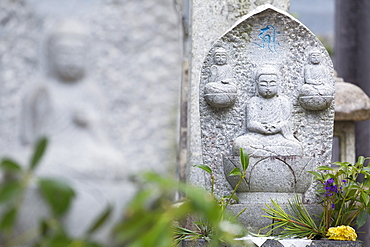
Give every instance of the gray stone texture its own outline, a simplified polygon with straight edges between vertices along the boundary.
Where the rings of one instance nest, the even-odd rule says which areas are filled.
[[[242,168],[238,162],[239,148],[243,148],[250,156],[250,164],[247,171],[247,176],[238,189],[238,195],[242,205],[249,203],[254,205],[247,205],[246,217],[241,220],[248,227],[255,229],[266,225],[252,215],[262,215],[257,204],[267,202],[272,198],[280,198],[279,203],[285,203],[295,193],[302,195],[304,202],[314,203],[315,199],[311,177],[307,171],[314,170],[317,165],[330,165],[331,157],[334,112],[334,71],[330,58],[320,41],[303,25],[288,14],[269,5],[264,5],[242,18],[218,40],[214,44],[205,58],[201,72],[199,95],[200,123],[202,141],[203,163],[211,167],[215,176],[215,192],[219,195],[229,194],[237,182],[237,177],[228,179],[227,175],[235,167]],[[217,82],[212,81],[215,66],[232,66],[233,79],[221,80]],[[221,47],[226,50],[228,60],[221,65],[216,57]],[[236,86],[237,98],[234,104],[230,103],[229,94],[235,94],[235,90],[229,91],[230,85]],[[210,100],[207,89],[208,84],[214,89],[213,100],[218,102],[216,106]],[[301,98],[311,99],[302,103]],[[220,102],[226,103],[220,108]],[[218,71],[226,70],[219,67]]]
[[[310,184],[310,180],[303,186],[303,178],[307,178],[306,170],[313,170],[315,165],[330,163],[334,112],[333,100],[327,109],[306,110],[299,101],[305,86],[322,87],[314,90],[320,91],[318,97],[326,94],[320,92],[328,89],[333,94],[334,86],[333,70],[331,60],[322,45],[314,35],[295,19],[275,9],[270,5],[264,5],[254,13],[243,18],[217,41],[206,57],[203,65],[200,86],[200,118],[202,137],[203,163],[209,165],[215,173],[216,187],[216,193],[225,194],[228,188],[223,169],[227,169],[222,157],[231,157],[237,155],[240,147],[246,149],[252,157],[247,178],[246,184],[248,192],[263,192],[304,193]],[[218,108],[209,104],[204,96],[206,87],[210,83],[211,73],[210,69],[214,63],[214,50],[221,46],[228,51],[228,63],[233,69],[235,84],[237,88],[237,100],[233,106],[225,108]],[[279,86],[277,97],[261,96],[261,89],[256,87],[256,74],[265,69],[264,64],[268,64],[267,71],[277,70],[279,75],[276,82]],[[319,49],[322,56],[321,65],[328,69],[328,73],[319,73],[325,77],[322,84],[317,82],[309,84],[305,70],[310,64],[310,56],[313,49]],[[250,126],[253,121],[271,121],[262,119],[263,115],[274,116],[272,121],[278,121],[282,132],[268,133],[255,127],[251,131]],[[265,44],[261,37],[262,29],[276,32],[275,42]],[[292,110],[278,114],[281,109],[285,110],[289,109],[288,104],[292,105]],[[247,147],[262,145],[260,149],[252,149]],[[263,110],[257,109],[258,105],[264,106]],[[221,82],[219,88],[226,84]]]
[[[313,241],[310,246],[311,247],[349,247],[362,247],[364,246],[362,242],[358,241],[336,241],[330,240],[324,241],[316,240],[318,241]]]
[[[189,88],[188,117],[188,153],[187,180],[194,184],[205,186],[206,182],[205,176],[192,166],[202,163],[201,143],[199,113],[199,80],[201,77],[201,69],[204,58],[214,42],[224,33],[240,18],[256,7],[263,4],[267,3],[286,11],[289,9],[289,0],[245,0],[241,1],[229,0],[192,0],[190,24],[191,28],[190,39],[189,76],[189,80],[190,84]]]
[[[52,136],[48,153],[38,172],[43,175],[51,175],[66,179],[77,189],[78,198],[66,220],[67,228],[77,236],[85,231],[88,224],[109,202],[116,205],[114,221],[122,211],[122,207],[128,200],[134,189],[128,180],[129,176],[149,169],[163,173],[175,169],[176,127],[181,70],[181,33],[179,17],[171,0],[158,1],[148,0],[142,1],[128,0],[74,1],[70,0],[56,1],[39,0],[21,1],[4,0],[0,2],[0,80],[1,84],[0,97],[0,106],[2,113],[0,119],[0,139],[1,156],[9,155],[24,163],[28,160],[32,145],[38,134],[58,132],[58,127],[69,122],[75,124],[70,128],[66,128],[63,136],[76,145],[69,146]],[[71,18],[85,27],[88,41],[85,47],[86,67],[84,76],[73,83],[68,78],[62,79],[50,73],[49,66],[52,61],[61,61],[60,57],[49,61],[48,39],[60,23]],[[41,215],[45,213],[37,194],[33,188],[29,192],[26,202],[31,205],[22,212],[20,220],[21,232],[31,226],[36,220],[29,215]],[[45,89],[50,96],[49,100],[60,103],[59,109],[53,109],[46,117],[54,116],[61,117],[46,127],[36,131],[31,122],[38,123],[40,109],[47,108],[48,104],[38,100],[38,95]],[[99,139],[92,139],[92,127],[95,123],[99,123],[97,135],[104,137],[104,142]],[[25,132],[33,136],[29,141],[21,142]],[[110,160],[118,156],[116,165],[110,166]],[[100,120],[85,121],[89,115]],[[94,93],[87,95],[88,88],[93,88]],[[60,161],[49,167],[52,159]],[[76,126],[89,131],[80,132]],[[100,160],[89,157],[101,155]],[[81,141],[85,138],[96,141]],[[57,154],[63,149],[63,155]],[[82,111],[76,111],[81,107]]]
[[[336,88],[335,107],[335,121],[361,121],[365,120],[370,119],[370,99],[362,89],[354,84],[345,82],[341,78],[337,78],[340,79],[335,83]]]

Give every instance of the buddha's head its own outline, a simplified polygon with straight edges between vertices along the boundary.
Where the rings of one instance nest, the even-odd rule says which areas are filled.
[[[227,53],[226,49],[225,49],[221,47],[220,47],[216,49],[214,53],[214,60],[215,64],[220,65],[225,65],[227,62]]]
[[[311,50],[309,54],[309,60],[311,64],[319,64],[321,61],[321,52],[316,48],[315,48]]]
[[[256,79],[257,89],[257,90],[260,96],[264,98],[271,98],[277,95],[278,93],[278,86],[279,80],[278,71],[274,66],[270,65],[263,65],[257,69],[255,81]]]
[[[65,82],[74,82],[83,78],[85,74],[86,66],[87,37],[87,33],[84,27],[80,23],[69,20],[61,23],[51,34],[48,40],[48,56],[49,68],[53,76]]]

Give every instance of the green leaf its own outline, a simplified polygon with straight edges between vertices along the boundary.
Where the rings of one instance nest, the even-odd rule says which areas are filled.
[[[359,228],[365,224],[368,218],[369,214],[364,210],[362,211],[361,211],[359,215],[357,217],[356,224],[358,228]]]
[[[334,162],[333,164],[340,166],[348,167],[348,166],[352,164],[349,162]]]
[[[333,175],[329,173],[326,174],[325,173],[323,179],[326,180],[331,179],[329,178],[334,178],[334,175]]]
[[[365,160],[364,156],[359,156],[358,159],[357,164],[359,164],[363,165]]]
[[[113,207],[110,205],[108,205],[104,211],[98,216],[94,222],[90,227],[87,232],[88,236],[89,235],[95,232],[106,223],[106,222],[109,218],[113,210]]]
[[[198,165],[194,165],[194,167],[198,167],[198,168],[202,169],[211,175],[212,175],[212,171],[210,167],[206,165],[202,164]]]
[[[5,158],[1,161],[0,166],[1,168],[6,171],[11,172],[21,172],[22,170],[21,166],[16,162],[11,159],[7,158]]]
[[[3,215],[1,219],[0,225],[0,229],[11,229],[13,226],[15,222],[17,215],[17,211],[16,207],[12,207],[6,211]]]
[[[35,149],[32,157],[30,163],[30,170],[34,170],[39,163],[39,162],[44,154],[45,151],[47,146],[48,140],[44,137],[37,141]]]
[[[321,180],[322,179],[322,175],[319,173],[315,171],[307,171],[312,174],[317,178],[315,179]]]
[[[367,206],[369,202],[369,195],[367,193],[363,192],[361,192],[361,197],[365,206]]]
[[[370,187],[370,178],[364,178],[362,182],[362,184],[366,187]]]
[[[40,191],[44,199],[47,203],[54,216],[58,217],[61,216],[67,212],[70,206],[71,202],[75,195],[74,190],[65,182],[49,178],[43,178],[38,181]]]
[[[10,201],[18,195],[22,190],[22,186],[20,182],[18,181],[12,181],[10,182],[6,182],[0,189],[0,203],[8,202]]]
[[[319,170],[326,170],[335,171],[335,169],[331,167],[325,166],[320,166],[316,168]]]
[[[246,153],[244,153],[242,148],[240,148],[240,158],[242,166],[243,171],[246,171],[249,165],[249,155]]]
[[[240,176],[243,174],[241,173],[239,168],[235,167],[228,175],[229,176]]]

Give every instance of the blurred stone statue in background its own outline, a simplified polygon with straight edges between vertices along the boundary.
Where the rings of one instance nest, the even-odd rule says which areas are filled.
[[[71,173],[86,178],[109,178],[122,176],[122,167],[120,155],[110,144],[106,134],[101,115],[104,107],[99,92],[93,83],[88,80],[87,66],[88,38],[88,32],[84,26],[73,20],[66,20],[54,29],[47,40],[47,60],[48,78],[37,86],[33,85],[25,97],[23,106],[22,137],[24,143],[33,143],[41,136],[47,136],[50,141],[50,147],[47,154],[45,163],[40,170],[48,170],[48,174],[56,172],[71,177]],[[68,169],[65,174],[60,170]],[[56,171],[54,166],[58,166]]]

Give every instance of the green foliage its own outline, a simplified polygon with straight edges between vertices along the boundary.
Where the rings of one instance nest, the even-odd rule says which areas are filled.
[[[62,223],[62,218],[68,211],[75,195],[74,191],[68,184],[63,181],[52,178],[37,178],[34,173],[39,165],[46,151],[48,142],[46,138],[41,138],[36,144],[28,166],[24,167],[12,159],[8,158],[3,158],[0,163],[0,170],[4,178],[1,182],[0,187],[0,205],[2,209],[0,216],[0,245],[5,247],[16,246],[23,246],[24,244],[32,242],[32,245],[36,247],[66,247],[64,246],[99,247],[102,245],[89,240],[91,234],[98,230],[105,222],[111,212],[110,209],[104,212],[94,223],[90,228],[85,237],[78,239],[69,236]],[[50,216],[40,219],[39,225],[32,228],[21,234],[15,235],[14,231],[17,221],[18,214],[23,203],[26,192],[35,181],[42,197],[50,212]]]
[[[71,187],[65,182],[49,178],[42,178],[38,180],[39,188],[45,201],[46,201],[54,217],[61,217],[66,213],[70,206],[72,200],[75,195],[75,193]]]
[[[295,236],[299,237],[318,238],[325,237],[329,228],[343,225],[360,227],[365,224],[370,213],[370,168],[365,166],[365,161],[370,159],[360,156],[355,164],[347,162],[338,162],[334,163],[337,167],[321,166],[316,169],[319,171],[309,171],[318,183],[317,188],[317,192],[321,199],[320,203],[324,209],[321,218],[320,224],[316,224],[305,208],[304,204],[297,197],[289,203],[288,212],[282,209],[278,202],[272,201],[272,207],[266,204],[267,208],[263,210],[269,215],[263,217],[272,218],[275,222],[265,228],[273,227],[282,229],[280,236],[283,237]],[[268,234],[272,234],[271,230]]]
[[[45,136],[37,141],[33,155],[31,158],[29,166],[30,170],[31,170],[35,169],[38,164],[39,164],[42,157],[43,156],[47,146],[47,140]]]
[[[370,192],[369,188],[370,174],[370,168],[364,166],[365,161],[369,159],[362,156],[360,156],[355,164],[352,164],[348,162],[339,162],[333,163],[338,167],[334,168],[323,166],[319,167],[320,173],[315,173],[311,172],[320,185],[318,193],[319,192],[322,198],[322,204],[324,207],[324,213],[323,217],[326,228],[334,226],[344,225],[362,227],[366,222],[366,220],[370,212]],[[359,179],[361,175],[364,179]]]
[[[274,223],[273,223],[261,229],[272,229],[265,235],[272,235],[277,228],[283,229],[278,235],[283,238],[294,237],[302,238],[317,239],[325,236],[326,232],[324,228],[320,226],[318,226],[306,209],[298,195],[292,199],[288,204],[287,210],[285,210],[281,207],[277,201],[271,200],[271,206],[266,204],[267,209],[262,209],[269,215],[263,215],[263,217],[273,219]]]
[[[137,194],[127,206],[122,219],[115,226],[112,233],[113,242],[109,246],[145,247],[150,246],[166,247],[175,246],[183,239],[196,239],[203,237],[209,242],[210,246],[217,246],[221,243],[233,243],[235,237],[242,234],[241,228],[236,221],[236,216],[230,216],[225,209],[233,200],[237,200],[235,194],[236,188],[232,195],[217,200],[213,192],[209,193],[202,189],[184,184],[170,178],[151,173],[144,173],[137,179],[138,187]],[[29,245],[36,247],[104,247],[100,243],[93,241],[93,235],[106,224],[113,211],[112,206],[108,206],[92,223],[83,236],[72,237],[63,224],[63,218],[69,210],[76,195],[75,191],[64,181],[46,177],[37,177],[35,173],[47,149],[47,138],[42,138],[37,142],[32,156],[27,166],[22,166],[12,159],[4,158],[0,163],[0,170],[3,174],[5,179],[0,183],[0,204],[2,208],[0,216],[0,245],[5,247]],[[36,185],[45,204],[48,208],[49,216],[39,219],[39,224],[23,233],[15,235],[14,230],[17,223],[17,217],[23,202],[27,189]],[[195,229],[187,229],[179,226],[189,215],[203,220],[194,222]],[[242,163],[243,171],[238,170],[229,175],[239,175],[241,179],[245,177],[249,161],[247,155],[242,155]],[[186,199],[174,205],[173,199],[177,193],[182,193],[187,195]],[[214,185],[214,176],[210,167],[203,165],[197,166],[212,176],[212,185]]]
[[[190,240],[204,239],[212,244],[211,246],[216,246],[221,242],[226,241],[225,235],[225,231],[219,235],[220,230],[220,226],[231,226],[225,228],[232,229],[240,229],[229,233],[229,241],[231,241],[240,234],[243,234],[242,228],[236,221],[239,215],[245,211],[245,209],[235,216],[231,216],[229,212],[225,209],[234,201],[238,202],[239,200],[236,195],[236,192],[241,183],[246,178],[246,171],[249,165],[249,158],[248,154],[243,152],[243,149],[240,149],[240,159],[242,171],[236,167],[227,176],[238,176],[240,177],[238,182],[231,194],[218,199],[214,192],[214,175],[212,169],[208,166],[203,164],[194,166],[207,172],[211,177],[211,192],[209,200],[213,202],[213,204],[201,202],[200,206],[206,206],[213,205],[212,210],[209,208],[203,208],[202,212],[207,212],[210,214],[192,216],[197,220],[193,221],[191,225],[187,228],[180,226],[175,227],[176,238],[178,242],[189,239]],[[187,191],[187,196],[190,201],[195,200],[198,198],[193,196],[197,193]]]
[[[147,173],[143,175],[144,180],[140,181],[140,187],[135,197],[126,208],[125,214],[123,220],[115,227],[116,245],[130,247],[143,246],[174,246],[183,239],[194,239],[206,236],[209,241],[211,246],[218,246],[221,240],[227,242],[232,242],[235,235],[228,232],[220,227],[221,220],[226,214],[218,204],[214,197],[202,189],[183,184],[176,181],[171,178],[163,177],[153,173]],[[195,222],[196,230],[191,230],[176,225],[190,215],[203,219],[207,219],[207,223],[203,222]],[[177,190],[186,194],[188,198],[176,204],[173,204],[173,199]]]

